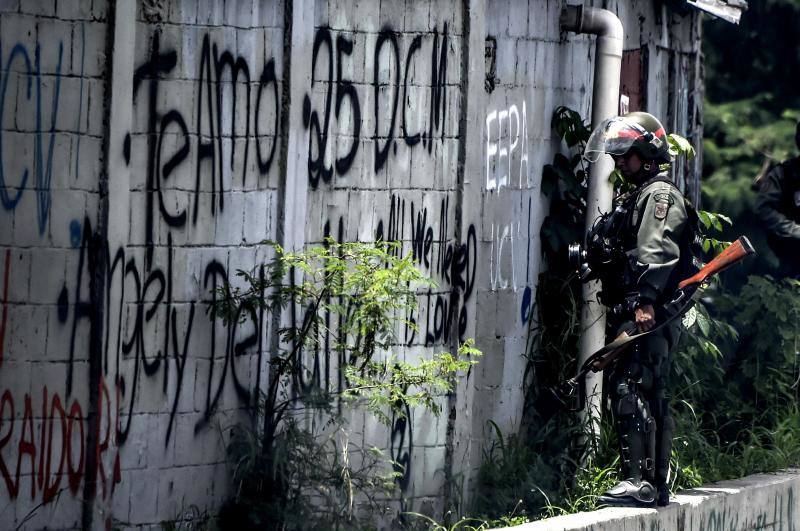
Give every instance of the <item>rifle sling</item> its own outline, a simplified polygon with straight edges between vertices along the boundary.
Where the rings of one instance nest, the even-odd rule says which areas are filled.
[[[626,347],[631,343],[663,328],[682,315],[695,304],[696,285],[678,291],[672,301],[664,306],[664,314],[669,316],[648,331],[630,334],[635,330],[635,325],[624,331],[609,343],[590,356],[582,366],[577,377],[585,376],[589,371],[598,372],[608,365],[608,362],[596,367],[597,363],[607,358],[611,358],[609,362],[614,360],[613,354]],[[693,288],[691,292],[687,293],[688,288]]]
[[[593,354],[585,361],[577,375],[569,380],[558,389],[551,389],[550,393],[558,396],[560,403],[568,407],[570,411],[576,412],[584,409],[586,400],[585,376],[590,372],[598,372],[602,370],[626,350],[633,342],[659,330],[667,325],[690,309],[695,302],[695,297],[698,292],[698,285],[692,285],[678,291],[672,301],[665,305],[664,312],[668,317],[648,331],[629,335],[627,331],[623,331],[615,340],[603,347]],[[578,392],[578,405],[574,408],[569,408],[568,403],[568,397],[564,396],[567,389]],[[636,329],[631,327],[631,331]]]

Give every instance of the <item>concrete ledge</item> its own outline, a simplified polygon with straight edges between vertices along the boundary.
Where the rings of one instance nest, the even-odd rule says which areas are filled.
[[[576,531],[580,530],[603,531],[715,531],[719,530],[732,531],[762,529],[795,531],[800,529],[800,506],[795,506],[800,500],[800,469],[792,469],[773,474],[760,474],[685,491],[672,498],[669,506],[655,509],[611,508],[551,518],[509,528],[515,531]]]

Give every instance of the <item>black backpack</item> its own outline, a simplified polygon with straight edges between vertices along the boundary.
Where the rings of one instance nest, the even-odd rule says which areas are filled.
[[[705,253],[703,249],[704,234],[704,230],[701,225],[697,211],[692,202],[684,196],[684,200],[687,214],[687,225],[684,234],[684,245],[682,249],[688,252],[682,252],[680,265],[681,271],[681,280],[692,276],[704,267]]]

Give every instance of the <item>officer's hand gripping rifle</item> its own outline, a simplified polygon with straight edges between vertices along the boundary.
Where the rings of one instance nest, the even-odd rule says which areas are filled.
[[[706,279],[719,273],[748,256],[756,252],[747,237],[741,236],[694,275],[680,282],[672,299],[664,308],[664,319],[656,326],[645,332],[637,332],[635,324],[622,332],[610,343],[606,345],[590,356],[582,365],[576,376],[566,381],[556,388],[546,389],[535,406],[540,415],[551,415],[559,407],[575,412],[584,409],[586,400],[585,377],[588,373],[601,371],[622,355],[633,342],[663,327],[686,312],[693,304],[693,295]]]

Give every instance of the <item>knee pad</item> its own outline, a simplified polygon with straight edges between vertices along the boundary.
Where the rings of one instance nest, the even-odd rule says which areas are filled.
[[[634,391],[636,391],[628,380],[621,380],[614,386],[614,395],[613,402],[615,415],[622,417],[635,415],[637,408],[637,397]]]
[[[655,418],[651,415],[647,405],[643,398],[636,382],[625,379],[619,379],[614,387],[614,395],[613,408],[616,426],[619,439],[623,472],[626,476],[636,478],[644,478],[652,481],[655,467],[656,436],[657,426]]]

